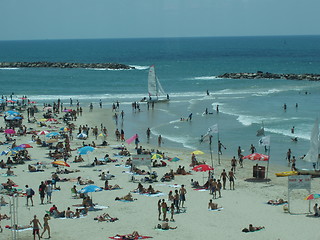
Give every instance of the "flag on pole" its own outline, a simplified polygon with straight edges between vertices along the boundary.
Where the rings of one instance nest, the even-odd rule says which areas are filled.
[[[201,137],[200,142],[202,142],[206,140],[214,133],[218,133],[218,126],[216,123],[214,126],[213,124],[210,128],[209,126],[207,133]]]
[[[131,142],[135,140],[138,136],[136,133],[135,135],[134,135],[128,139],[127,138],[126,143],[130,144]]]
[[[264,146],[270,146],[270,136],[264,136],[266,137],[262,137],[259,141],[259,145]]]

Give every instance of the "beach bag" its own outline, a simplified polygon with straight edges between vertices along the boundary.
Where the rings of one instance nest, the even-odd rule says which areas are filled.
[[[33,189],[31,187],[30,192],[32,196],[36,194],[35,193]]]

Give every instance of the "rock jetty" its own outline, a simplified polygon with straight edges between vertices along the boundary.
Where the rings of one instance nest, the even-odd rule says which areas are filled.
[[[135,68],[124,64],[114,63],[78,63],[58,62],[0,62],[0,68],[90,68],[95,69],[93,68],[100,69],[133,69]]]
[[[220,78],[239,79],[279,79],[298,80],[299,80],[320,81],[320,74],[307,74],[309,73],[301,74],[288,74],[280,73],[282,74],[272,73],[259,71],[255,73],[227,73],[217,76]]]

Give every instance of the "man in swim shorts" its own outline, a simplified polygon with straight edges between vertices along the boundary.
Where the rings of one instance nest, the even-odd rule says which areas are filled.
[[[34,215],[34,219],[30,221],[30,226],[32,223],[33,230],[34,240],[36,239],[36,235],[38,235],[38,239],[40,239],[39,231],[41,226],[42,229],[42,226],[39,220],[38,220],[36,215]]]

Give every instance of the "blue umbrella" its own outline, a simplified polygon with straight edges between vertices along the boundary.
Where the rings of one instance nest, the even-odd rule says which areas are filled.
[[[84,193],[95,192],[102,191],[102,188],[95,185],[89,185],[85,187],[78,191],[80,193]]]
[[[18,115],[21,113],[11,110],[9,110],[4,113],[7,115]]]
[[[52,132],[48,134],[47,133],[46,137],[51,137],[58,136],[61,134],[57,132]]]
[[[79,154],[81,155],[85,155],[89,153],[94,151],[94,148],[90,146],[87,146],[80,148],[78,151]]]
[[[18,151],[26,149],[25,148],[17,146],[18,147],[15,147],[9,150],[12,151]]]
[[[7,155],[8,151],[2,151],[0,155],[3,156],[3,155]]]

